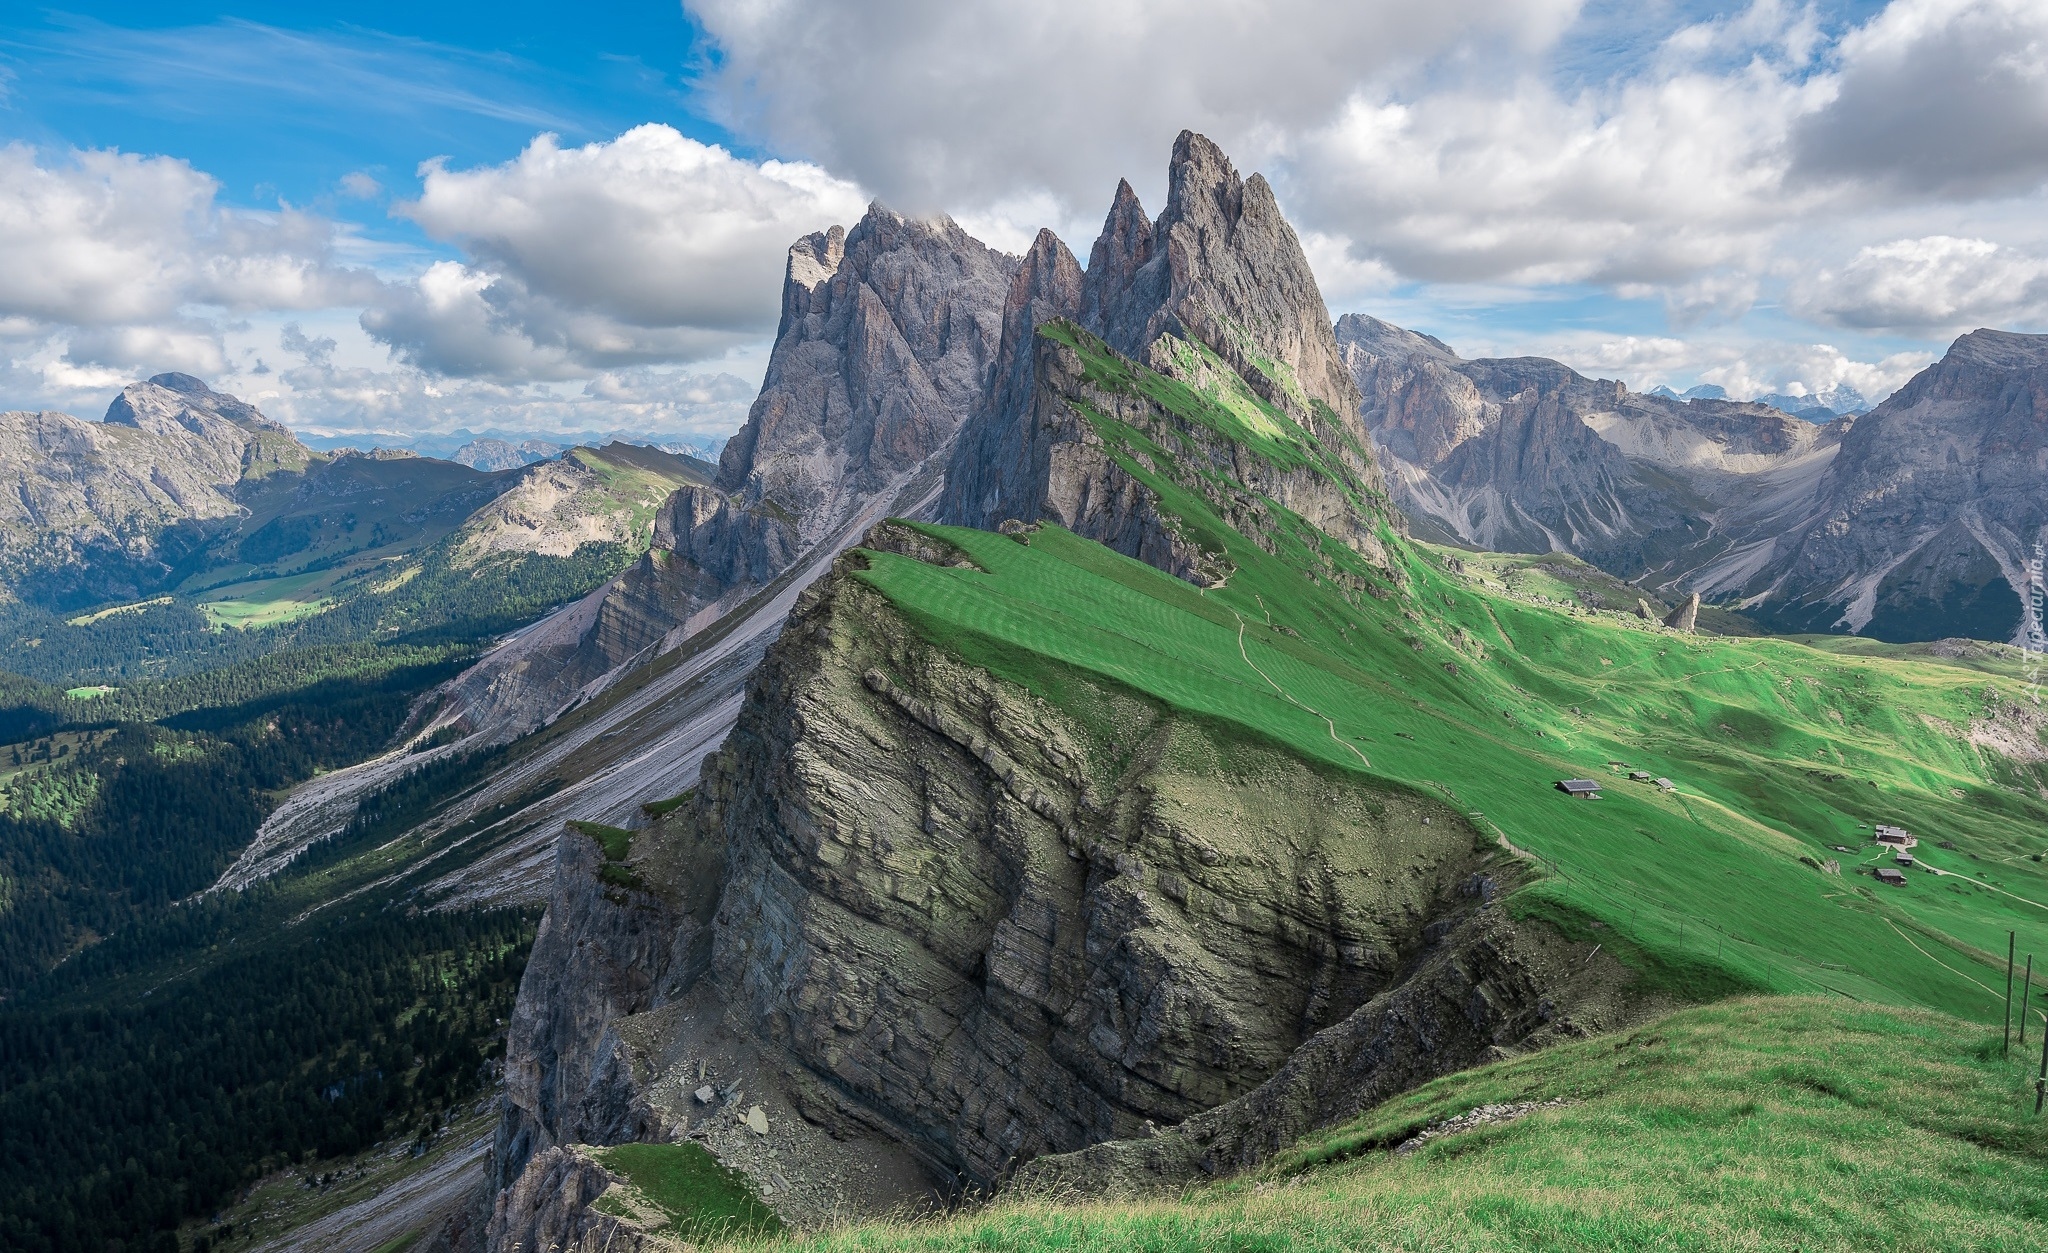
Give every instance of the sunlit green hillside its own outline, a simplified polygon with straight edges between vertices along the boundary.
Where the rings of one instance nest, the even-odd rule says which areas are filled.
[[[1254,542],[1162,470],[1178,453],[1147,433],[1088,411],[1099,436],[1228,575],[1222,586],[1202,590],[1049,525],[1018,538],[956,528],[921,528],[967,555],[975,568],[944,567],[877,552],[863,575],[931,637],[990,670],[1052,695],[1066,666],[1110,677],[1165,703],[1254,730],[1335,766],[1445,798],[1541,865],[1516,904],[1575,926],[1602,925],[1607,946],[1705,964],[1717,986],[1927,1006],[1986,1022],[2001,1015],[2008,930],[2048,959],[2048,774],[2042,743],[2010,706],[2022,696],[2018,670],[1994,659],[1966,663],[1862,641],[1695,636],[1515,584],[1481,563],[1381,534],[1401,568],[1393,582],[1356,553],[1267,501],[1280,524]],[[1883,886],[1862,871],[1892,858],[1870,842],[1874,823],[1900,824],[1921,837],[1905,886]],[[1236,415],[1136,377],[1131,386],[1235,440]],[[1577,776],[1608,784],[1599,800],[1572,800],[1553,785]],[[1091,379],[1146,373],[1117,360],[1090,361]],[[1633,769],[1672,781],[1674,791],[1627,779]]]

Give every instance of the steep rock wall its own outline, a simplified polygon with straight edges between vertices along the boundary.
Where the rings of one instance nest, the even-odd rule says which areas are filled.
[[[495,1187],[510,1186],[535,1152],[561,1143],[618,1143],[655,1130],[655,1119],[638,1098],[632,1068],[613,1024],[629,1015],[660,1007],[688,988],[708,965],[710,907],[715,897],[716,863],[684,873],[670,868],[672,859],[703,851],[683,832],[659,848],[650,842],[637,861],[607,863],[595,840],[570,828],[558,838],[555,881],[531,953],[508,1031],[504,1105],[493,1158]]]
[[[988,248],[946,218],[910,219],[876,204],[850,232],[837,228],[801,238],[788,251],[780,326],[762,387],[741,430],[725,445],[715,483],[686,485],[658,509],[651,551],[596,596],[571,645],[549,640],[550,669],[525,665],[517,652],[485,662],[449,688],[456,704],[488,692],[498,732],[515,735],[552,717],[579,692],[653,650],[663,652],[738,607],[822,544],[840,543],[866,509],[911,487],[922,471],[936,472],[982,386],[1000,340],[1003,305],[1018,259]]]
[[[1267,500],[1278,503],[1387,568],[1377,528],[1403,525],[1386,494],[1350,379],[1301,248],[1260,177],[1243,180],[1209,140],[1184,132],[1169,165],[1169,205],[1156,222],[1148,221],[1127,183],[1120,186],[1084,277],[1060,241],[1042,232],[1011,288],[992,385],[956,444],[940,509],[942,520],[985,528],[1049,519],[1182,578],[1209,583],[1228,575],[1112,444],[1096,419],[1104,416],[1134,428],[1156,448],[1145,465],[1207,501],[1234,529],[1256,538],[1274,533]],[[1266,456],[1251,450],[1232,413],[1255,425],[1286,424],[1274,437],[1297,452]],[[1204,420],[1199,410],[1212,402],[1229,411],[1220,422]],[[1196,399],[1157,385],[1160,379],[1182,384]]]
[[[721,835],[728,861],[713,945],[713,976],[734,1010],[847,1102],[962,1179],[993,1184],[1017,1161],[1135,1132],[1148,1120],[1171,1124],[1236,1095],[1277,1069],[1304,1038],[1341,1018],[1395,978],[1431,920],[1455,906],[1456,890],[1490,854],[1454,814],[1424,825],[1430,807],[1312,770],[1272,747],[1217,732],[1105,687],[1089,691],[1094,720],[1077,718],[926,643],[850,567],[812,593],[760,670],[735,732],[704,774],[702,819]]]

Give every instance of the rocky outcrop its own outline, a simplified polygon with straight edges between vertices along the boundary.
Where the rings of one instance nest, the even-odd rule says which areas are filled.
[[[537,665],[528,651],[488,659],[450,687],[451,711],[500,735],[522,732],[554,716],[576,695],[652,652],[672,649],[774,582],[818,545],[851,543],[862,511],[901,492],[947,450],[983,384],[1000,340],[1003,302],[1018,262],[965,235],[950,219],[908,219],[876,204],[850,233],[838,227],[798,240],[790,249],[784,284],[782,318],[763,386],[742,429],[726,444],[715,479],[682,486],[658,508],[651,551],[600,593],[576,619],[559,621],[542,650],[549,664]]]
[[[1004,300],[1017,269],[1016,259],[981,245],[947,218],[911,219],[874,204],[850,233],[837,228],[801,239],[789,251],[780,329],[762,389],[743,428],[723,447],[717,488],[678,502],[667,518],[679,571],[706,603],[733,586],[759,585],[790,564],[800,550],[836,532],[862,505],[949,444],[982,388],[1000,341]]]
[[[855,557],[808,595],[755,677],[737,728],[706,767],[690,838],[721,853],[707,980],[728,1014],[802,1073],[807,1116],[880,1130],[946,1176],[987,1186],[1004,1178],[1015,1163],[1178,1122],[1239,1096],[1280,1069],[1300,1044],[1404,979],[1433,937],[1479,906],[1475,880],[1497,856],[1458,815],[1421,798],[1383,793],[1107,689],[1095,693],[1115,725],[1094,725],[953,658],[920,638],[860,577]],[[623,924],[565,850],[565,881],[530,962],[508,1051],[507,1169],[535,1144],[630,1134],[587,1112],[631,1107],[601,1081],[604,1004],[654,1004],[656,983],[694,965],[644,954],[659,937],[614,944],[605,929]],[[900,531],[870,542],[915,547]],[[707,881],[701,852],[691,882]]]
[[[635,838],[630,870],[654,899],[688,885],[716,903],[681,911],[593,883],[594,850],[564,838],[564,876],[529,964],[508,1048],[508,1099],[498,1172],[509,1184],[494,1230],[576,1238],[563,1196],[580,1187],[552,1148],[635,1139],[696,1139],[779,1198],[841,1195],[798,1172],[800,1162],[835,1172],[903,1150],[951,1187],[1003,1185],[1023,1165],[1029,1183],[1137,1189],[1254,1165],[1277,1146],[1448,1070],[1627,1019],[1629,972],[1537,924],[1515,924],[1493,903],[1520,873],[1510,854],[1439,801],[1387,790],[1072,672],[1061,677],[1059,706],[965,663],[922,637],[861,576],[867,557],[856,553],[806,595],[753,679],[737,728],[706,766],[696,801]],[[943,565],[964,560],[940,542],[890,525],[865,546]],[[766,1105],[778,1152],[762,1157],[754,1106]]]
[[[1122,355],[1160,367],[1148,355],[1164,335],[1206,344],[1270,402],[1282,408],[1307,410],[1318,404],[1347,417],[1356,410],[1356,389],[1340,359],[1326,307],[1298,241],[1262,175],[1241,179],[1221,150],[1205,137],[1185,130],[1177,139],[1170,162],[1167,206],[1149,230],[1141,229],[1142,209],[1127,182],[1120,182],[1108,219],[1091,255],[1085,306],[1091,316],[1088,327]]]
[[[1734,589],[1751,602],[1757,615],[1780,630],[1852,630],[1893,641],[1930,640],[1952,635],[2019,643],[2027,565],[2048,535],[2048,337],[1979,329],[1958,339],[1943,358],[1860,419],[1841,437],[1839,454],[1815,486],[1813,502],[1801,525],[1781,534]]]
[[[60,607],[136,597],[155,590],[239,515],[238,492],[243,483],[306,467],[312,455],[285,429],[234,397],[214,392],[189,375],[167,374],[128,386],[111,404],[103,422],[95,423],[54,412],[0,414],[0,592]]]
[[[1010,290],[994,382],[955,447],[939,514],[946,521],[985,528],[1049,520],[1194,582],[1211,583],[1227,576],[1227,561],[1195,535],[1200,523],[1164,506],[1160,478],[1198,497],[1243,535],[1271,535],[1276,503],[1387,567],[1377,527],[1398,522],[1386,498],[1358,411],[1356,388],[1345,371],[1306,258],[1261,176],[1242,179],[1210,140],[1184,131],[1173,150],[1166,210],[1149,222],[1128,183],[1121,182],[1084,276],[1059,240],[1042,232]],[[1148,442],[1139,470],[1104,420],[1134,431]],[[1222,399],[1224,414],[1190,392]]]
[[[534,1153],[561,1143],[619,1143],[658,1130],[658,1121],[637,1096],[628,1049],[614,1030],[619,1019],[664,1005],[689,987],[708,965],[710,912],[718,879],[715,849],[707,866],[686,831],[658,847],[645,846],[638,860],[608,861],[595,840],[570,827],[558,838],[555,876],[545,915],[534,942],[507,1037],[504,1108],[493,1158],[495,1187],[509,1187]],[[662,885],[651,886],[642,866]],[[679,862],[687,872],[668,870]]]
[[[1413,973],[1298,1049],[1278,1074],[1242,1097],[1141,1138],[1103,1143],[1072,1154],[1042,1158],[1024,1167],[1015,1183],[1019,1191],[1113,1196],[1182,1185],[1252,1169],[1310,1133],[1355,1117],[1383,1101],[1438,1076],[1552,1042],[1613,1029],[1646,1011],[1625,992],[1632,976],[1611,959],[1566,942],[1544,927],[1515,924],[1502,910],[1481,906],[1433,941]],[[1474,896],[1491,895],[1491,884],[1474,881]]]
[[[680,1248],[677,1242],[654,1235],[630,1219],[597,1211],[591,1206],[615,1184],[615,1177],[589,1154],[573,1147],[546,1149],[496,1197],[486,1236],[486,1247],[496,1253],[665,1253]]]
[[[1689,594],[1685,600],[1663,619],[1663,625],[1685,633],[1695,632],[1702,599],[1697,591]]]
[[[599,449],[578,449],[559,459],[536,461],[493,485],[497,493],[469,516],[453,540],[455,560],[468,565],[496,556],[530,553],[567,558],[587,543],[637,548],[660,541],[659,512],[672,494],[705,481],[698,462],[654,449],[614,443]],[[651,537],[647,518],[658,515]]]

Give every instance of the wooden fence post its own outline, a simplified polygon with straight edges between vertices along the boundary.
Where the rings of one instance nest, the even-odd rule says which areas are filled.
[[[2032,954],[2026,960],[2025,973],[2023,977],[2023,995],[2020,1019],[2020,1043],[2024,1047],[2026,1040],[2026,1029],[2027,1015],[2030,1003]]]
[[[2035,1085],[2037,1095],[2035,1113],[2037,1117],[2042,1113],[2044,1097],[2048,1097],[2048,1014],[2044,1014],[2043,1047],[2040,1069]]]
[[[2010,1003],[2013,977],[2013,969],[2016,952],[2016,933],[2009,930],[2009,948],[2004,1011],[2005,1020],[2004,1027],[2004,1054],[2009,1056],[2011,1040],[2011,1007]]]

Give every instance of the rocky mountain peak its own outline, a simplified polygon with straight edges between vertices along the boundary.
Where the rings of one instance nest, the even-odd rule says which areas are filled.
[[[1149,309],[1157,307],[1166,298],[1162,275],[1155,271],[1149,274],[1158,290],[1134,298],[1132,294],[1139,275],[1152,258],[1155,236],[1153,224],[1128,181],[1120,179],[1101,232],[1091,249],[1081,310],[1081,322],[1092,327],[1107,327],[1122,307],[1130,303]]]
[[[1985,328],[1972,331],[1958,338],[1951,347],[1945,360],[1999,370],[2033,369],[2048,365],[2048,335],[2011,332]]]
[[[866,493],[925,458],[951,435],[977,394],[999,335],[999,310],[1017,261],[975,240],[948,217],[910,218],[875,202],[850,232],[837,227],[799,239],[790,249],[781,323],[764,384],[745,425],[723,449],[718,486],[804,517],[806,537],[815,538],[813,520],[829,525],[840,511],[832,502],[846,488]]]
[[[1402,361],[1418,358],[1455,362],[1461,359],[1451,347],[1432,336],[1400,327],[1365,314],[1349,313],[1338,319],[1335,328],[1336,342],[1347,354],[1354,349],[1379,357]]]
[[[182,432],[213,439],[221,433],[210,427],[209,419],[225,422],[247,429],[273,433],[289,433],[286,428],[263,415],[256,407],[232,395],[216,392],[200,379],[183,373],[163,373],[124,388],[109,406],[104,419],[105,423],[133,427],[161,435]]]
[[[1221,150],[1204,136],[1185,130],[1176,141],[1170,165],[1168,204],[1147,235],[1135,228],[1136,196],[1123,184],[1091,258],[1086,307],[1089,327],[1120,353],[1143,360],[1153,342],[1169,332],[1204,342],[1281,407],[1304,412],[1318,401],[1347,419],[1358,410],[1358,391],[1340,360],[1327,309],[1298,240],[1262,176],[1241,177]]]
[[[792,244],[789,250],[785,284],[786,294],[791,290],[813,291],[836,273],[843,258],[845,245],[845,229],[836,225],[828,230],[807,235]]]

